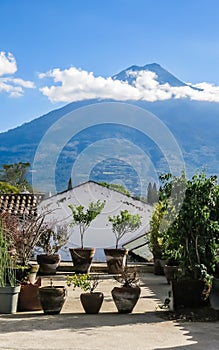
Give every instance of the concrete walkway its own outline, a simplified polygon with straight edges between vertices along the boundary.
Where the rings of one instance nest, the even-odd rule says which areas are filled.
[[[169,288],[164,277],[160,276],[156,276],[151,273],[144,273],[141,277],[141,297],[132,314],[118,314],[110,293],[116,282],[110,278],[106,278],[99,284],[98,289],[104,292],[105,298],[101,309],[99,315],[88,315],[84,313],[79,300],[80,290],[73,291],[72,288],[68,288],[68,295],[64,306],[60,315],[44,315],[42,311],[34,312],[18,313],[14,315],[0,315],[0,350],[64,350],[128,350],[132,349],[153,350],[165,349],[200,350],[202,349],[215,350],[219,349],[219,322],[206,323],[204,322],[191,323],[187,322],[180,323],[173,321],[166,321],[161,318],[156,311],[158,304],[162,303],[167,295]],[[59,285],[64,283],[64,275],[54,277],[54,284]],[[44,278],[43,285],[48,284],[48,279]]]

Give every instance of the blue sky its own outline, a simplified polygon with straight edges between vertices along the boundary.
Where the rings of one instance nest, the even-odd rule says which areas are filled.
[[[152,84],[149,90],[152,96],[156,90],[156,98],[163,99],[173,96],[180,98],[186,96],[195,99],[219,102],[219,24],[218,20],[219,4],[218,0],[186,0],[182,1],[170,0],[51,0],[0,0],[0,131],[5,131],[64,105],[73,100],[94,97],[113,97],[124,100],[132,95],[134,99],[146,98],[142,91],[143,87]],[[132,65],[144,65],[156,62],[181,80],[203,88],[205,92],[198,96],[191,95],[189,91],[171,91],[165,87],[158,87],[154,75],[140,76],[137,85],[132,89],[118,82],[113,82],[109,77]]]

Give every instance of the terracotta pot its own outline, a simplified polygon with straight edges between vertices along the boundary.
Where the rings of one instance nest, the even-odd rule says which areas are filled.
[[[179,281],[174,280],[172,281],[173,303],[174,310],[175,309],[182,307],[197,307],[206,305],[208,301],[208,299],[210,292],[210,286],[206,285],[207,284],[203,281],[199,280],[191,280],[187,279],[189,280],[177,280]]]
[[[40,267],[39,270],[39,274],[44,275],[52,275],[56,274],[56,270],[59,265],[61,260],[61,256],[58,254],[49,254],[51,255],[45,254],[38,254],[37,257],[37,261]]]
[[[128,250],[126,249],[111,249],[105,248],[104,250],[106,258],[106,261],[108,269],[108,273],[111,274],[117,274],[122,273],[127,264],[127,260]]]
[[[116,306],[119,313],[131,313],[138,300],[140,296],[141,291],[140,287],[114,287],[111,293]]]
[[[174,278],[175,273],[177,272],[179,267],[177,266],[164,265],[164,273],[168,283],[169,285]]]
[[[63,286],[47,286],[43,287],[39,287],[39,293],[41,305],[43,310],[45,314],[58,314],[60,313],[66,299],[66,288]]]
[[[95,253],[95,248],[69,248],[74,268],[74,272],[80,274],[84,274],[89,273],[91,266],[92,261]]]
[[[33,284],[29,282],[21,284],[21,288],[18,299],[18,305],[17,310],[20,311],[33,311],[42,310],[42,309],[39,296],[39,288],[41,285],[41,279],[42,278],[38,277],[37,281]]]
[[[80,295],[80,299],[83,307],[86,313],[91,314],[97,314],[99,311],[103,302],[104,298],[104,296],[102,292],[93,292],[91,293],[83,293]]]

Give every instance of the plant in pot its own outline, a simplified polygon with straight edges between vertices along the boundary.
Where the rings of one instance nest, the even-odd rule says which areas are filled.
[[[178,212],[175,216],[175,219],[167,230],[166,239],[170,241],[174,240],[175,244],[178,248],[178,256],[180,257],[179,268],[172,283],[174,308],[182,306],[199,306],[206,303],[210,292],[211,284],[211,276],[214,270],[216,260],[215,256],[216,246],[216,236],[219,232],[219,227],[218,223],[213,216],[217,199],[217,180],[215,176],[207,177],[203,172],[193,176],[191,180],[186,180],[186,185],[184,199]],[[177,208],[173,201],[169,203],[171,214]]]
[[[86,230],[88,229],[94,219],[100,214],[103,209],[105,205],[105,201],[98,200],[97,202],[90,202],[88,208],[86,209],[81,205],[77,206],[69,205],[72,214],[73,220],[72,218],[71,226],[75,226],[75,225],[79,226],[80,237],[81,243],[81,248],[69,248],[74,267],[74,273],[88,273],[90,269],[92,260],[95,253],[95,249],[93,248],[84,247],[84,238]]]
[[[15,313],[17,310],[18,295],[20,291],[20,285],[17,284],[15,267],[16,263],[15,258],[13,255],[14,250],[13,249],[12,243],[10,240],[10,236],[8,235],[7,228],[1,218],[0,221],[0,313],[8,314]]]
[[[65,302],[67,293],[65,286],[59,285],[54,285],[52,279],[50,279],[50,285],[41,287],[39,289],[39,295],[40,301],[44,314],[48,314],[52,315],[60,313]]]
[[[160,175],[160,180],[161,184],[158,195],[159,199],[158,203],[155,205],[153,214],[150,223],[150,228],[147,234],[149,237],[149,246],[154,258],[154,273],[158,275],[164,275],[167,270],[169,275],[169,266],[178,265],[178,247],[177,236],[172,235],[170,240],[169,238],[167,229],[172,225],[183,201],[186,184],[186,180],[184,171],[180,177],[173,176],[169,173]],[[172,269],[170,270],[177,270],[177,267]],[[171,271],[171,279],[173,275]],[[167,278],[169,282],[169,276]]]
[[[121,275],[113,277],[122,285],[119,287],[114,287],[111,292],[114,301],[116,306],[119,313],[131,313],[133,310],[140,296],[141,290],[139,286],[139,278],[137,275],[136,271],[129,271],[127,267],[122,271]]]
[[[40,310],[41,308],[38,297],[38,288],[41,284],[41,279],[36,277],[39,266],[36,264],[31,262],[35,245],[37,242],[44,229],[44,222],[45,214],[29,216],[25,214],[18,216],[20,217],[7,213],[1,214],[1,219],[5,226],[13,249],[14,266],[17,282],[19,282],[21,287],[18,299],[18,311]]]
[[[44,254],[37,254],[37,261],[40,267],[39,273],[43,275],[51,275],[56,274],[57,267],[58,267],[61,261],[61,255],[57,252],[67,243],[69,236],[68,238],[67,226],[64,224],[59,224],[57,223],[50,226],[47,223],[47,227],[44,231],[39,240],[37,244],[37,248],[43,249]]]
[[[85,292],[80,294],[80,300],[83,307],[86,313],[91,314],[97,314],[99,311],[102,305],[104,298],[104,296],[102,292],[98,292],[94,291],[97,287],[99,283],[99,280],[97,276],[92,276],[92,277],[88,274],[83,274],[81,275],[77,275],[67,276],[67,284],[70,288],[72,285],[74,290],[77,286],[78,287],[82,289]]]
[[[115,248],[105,248],[104,250],[109,274],[114,274],[121,273],[124,269],[126,265],[128,250],[126,249],[119,248],[119,243],[122,238],[129,232],[133,232],[138,229],[141,225],[141,218],[139,214],[132,214],[127,211],[129,210],[123,210],[117,215],[113,217],[109,216],[109,221],[112,225],[112,230],[115,235],[116,241]]]
[[[150,228],[148,232],[147,231],[147,236],[149,236],[149,248],[151,251],[153,255],[154,265],[154,273],[157,275],[163,275],[164,273],[164,266],[166,263],[166,257],[165,250],[163,242],[163,233],[167,225],[167,221],[165,220],[166,208],[166,204],[164,201],[160,201],[160,202],[156,204],[150,222]]]

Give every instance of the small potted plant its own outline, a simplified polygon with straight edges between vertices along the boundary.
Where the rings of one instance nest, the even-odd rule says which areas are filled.
[[[91,263],[95,253],[95,249],[93,248],[84,247],[84,236],[86,231],[89,227],[92,221],[100,214],[103,209],[105,205],[105,201],[101,202],[99,199],[97,202],[90,202],[88,208],[86,209],[81,205],[77,206],[69,205],[72,214],[73,220],[72,218],[71,226],[75,226],[75,225],[79,226],[80,237],[81,243],[81,248],[69,248],[73,263],[74,267],[74,272],[79,273],[88,273],[90,269]]]
[[[137,275],[136,271],[130,271],[126,267],[122,272],[120,276],[115,276],[114,278],[122,285],[119,287],[114,287],[111,293],[116,306],[119,313],[131,313],[133,310],[140,296],[141,290],[139,286],[139,278]]]
[[[97,277],[92,276],[92,277],[88,274],[83,274],[81,275],[77,275],[67,276],[67,285],[69,286],[73,286],[73,290],[77,287],[81,288],[84,292],[85,293],[81,293],[80,298],[83,307],[86,313],[91,314],[97,314],[99,311],[103,302],[104,298],[104,296],[102,292],[94,292],[99,283],[99,281]]]
[[[122,238],[129,232],[133,232],[138,229],[141,225],[141,218],[139,214],[132,214],[127,211],[129,210],[123,210],[117,215],[113,217],[109,216],[109,221],[112,225],[112,230],[115,235],[116,240],[115,244],[115,248],[105,248],[104,250],[106,258],[108,269],[108,273],[112,274],[121,273],[126,265],[128,250],[126,249],[119,248],[119,243]]]
[[[56,274],[56,270],[61,260],[61,255],[57,252],[67,243],[68,239],[67,226],[63,224],[53,224],[50,228],[49,224],[41,236],[37,244],[37,248],[41,248],[45,254],[37,254],[37,261],[40,267],[39,273],[43,275],[51,275]]]

